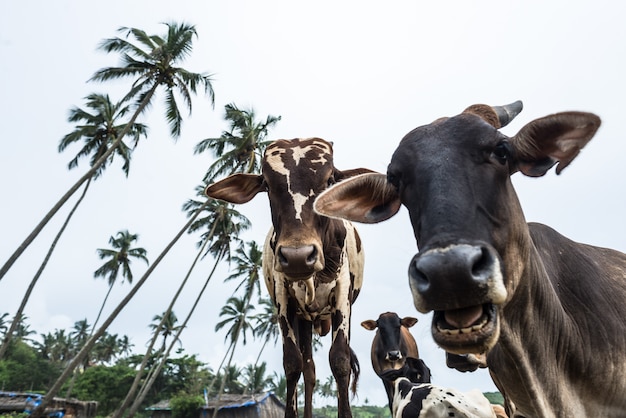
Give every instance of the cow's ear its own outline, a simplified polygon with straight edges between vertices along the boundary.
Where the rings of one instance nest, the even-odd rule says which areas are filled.
[[[415,325],[418,321],[418,319],[414,317],[405,317],[401,319],[401,324],[406,327],[409,328]]]
[[[366,320],[361,322],[361,326],[366,329],[371,331],[376,329],[377,327],[377,321],[373,320]]]
[[[516,168],[525,175],[535,177],[543,176],[554,164],[558,163],[556,170],[557,175],[566,167],[567,167],[594,135],[599,127],[601,122],[599,117],[593,114],[584,112],[562,112],[537,119],[524,126],[510,141],[514,148],[515,152]]]
[[[263,177],[259,175],[247,174],[234,174],[208,186],[205,190],[205,194],[209,197],[226,201],[231,203],[240,204],[250,201],[254,196],[260,192],[265,191]]]
[[[366,173],[349,178],[334,185],[323,192],[318,196],[314,204],[314,208],[317,213],[326,216],[364,223],[376,223],[386,220],[397,213],[401,204],[400,198],[395,187],[387,182],[385,174],[375,173]]]

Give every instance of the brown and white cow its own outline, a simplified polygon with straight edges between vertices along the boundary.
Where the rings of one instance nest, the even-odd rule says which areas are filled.
[[[598,129],[601,120],[595,115],[583,112],[562,112],[531,121],[510,138],[498,130],[521,110],[521,101],[501,108],[474,104],[459,115],[416,128],[405,136],[394,153],[386,174],[365,174],[341,183],[318,198],[315,209],[320,213],[363,222],[379,222],[394,215],[402,203],[408,210],[419,250],[410,263],[409,281],[415,307],[421,312],[434,311],[431,330],[435,341],[448,352],[460,354],[487,352],[487,363],[494,381],[509,402],[509,415],[515,406],[515,417],[626,417],[626,255],[616,251],[573,242],[544,224],[527,223],[509,176],[516,172],[535,177],[543,176],[554,164],[558,175],[573,160]]]
[[[399,369],[404,365],[407,357],[419,358],[419,352],[416,341],[408,329],[413,326],[418,322],[417,318],[411,317],[405,317],[401,318],[394,312],[386,312],[379,315],[377,320],[366,320],[361,322],[361,326],[367,330],[372,331],[377,330],[372,342],[371,353],[371,362],[375,373],[381,378],[384,371],[388,370]],[[389,407],[391,411],[393,400],[393,383],[389,380],[383,379],[383,383],[387,394]],[[430,372],[428,375],[424,375],[422,382],[430,382]]]
[[[304,374],[305,392],[304,418],[312,417],[312,399],[315,382],[315,368],[312,356],[312,329],[324,336],[332,329],[332,344],[329,354],[330,367],[337,384],[339,417],[352,417],[348,395],[351,375],[353,379],[352,389],[355,393],[359,370],[358,360],[350,345],[351,306],[359,294],[362,282],[364,257],[358,233],[349,222],[320,216],[313,211],[313,199],[330,185],[350,176],[370,171],[362,169],[340,171],[334,167],[332,144],[319,138],[278,140],[267,146],[264,155],[261,175],[247,174],[235,174],[207,187],[206,194],[211,197],[238,204],[248,202],[259,192],[267,192],[271,209],[272,227],[267,236],[264,248],[263,267],[265,282],[271,298],[277,309],[283,344],[283,362],[287,385],[287,404],[285,416],[297,418],[297,385],[300,375]]]

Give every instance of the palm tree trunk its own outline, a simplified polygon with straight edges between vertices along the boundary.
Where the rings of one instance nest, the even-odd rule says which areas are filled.
[[[140,390],[139,395],[135,400],[128,413],[127,418],[132,418],[138,410],[146,395],[152,386],[166,362],[173,347],[178,340],[183,330],[186,326],[196,308],[220,261],[218,257],[203,287],[197,297],[185,320],[170,344],[160,361],[155,372],[150,379],[146,381],[143,388]],[[208,242],[209,240],[204,241]]]
[[[74,185],[65,193],[15,251],[0,269],[0,281],[15,262],[38,235],[57,212],[78,189],[82,184],[91,179],[96,172],[106,161],[119,145],[138,117],[146,108],[155,92],[159,84],[155,82],[154,86],[149,90],[131,118],[117,138],[110,147]]]
[[[40,418],[43,414],[45,409],[52,399],[56,395],[71,373],[93,347],[98,339],[103,335],[113,321],[130,301],[147,280],[151,274],[169,251],[195,220],[202,210],[198,209],[190,219],[170,242],[127,295],[118,305],[95,333],[88,340],[83,347],[66,367],[57,380],[48,391],[40,404],[31,414],[31,418]]]
[[[123,413],[129,406],[139,385],[140,380],[147,365],[150,355],[165,321],[172,310],[175,303],[178,297],[182,291],[186,283],[206,246],[213,236],[217,223],[215,223],[207,238],[200,249],[186,275],[169,305],[160,322],[157,327],[149,344],[141,364],[133,382],[124,400],[119,408],[114,413],[112,418],[120,418]],[[203,210],[205,209],[209,202],[208,198],[197,210],[194,216],[195,217]],[[215,266],[208,279],[209,281],[215,268]]]
[[[234,354],[243,325],[244,321],[245,323],[247,309],[250,305],[252,294],[255,286],[251,285],[247,294],[246,295],[246,303],[243,310],[243,314],[241,319],[237,325],[233,338],[232,348],[228,362],[224,370],[227,370],[230,366]],[[223,393],[226,379],[226,373],[224,373],[222,379],[218,393],[217,397],[218,401]],[[218,408],[214,408],[213,418],[215,418],[217,413]]]
[[[10,328],[7,332],[0,348],[0,360],[3,358],[12,337],[22,317],[23,312],[33,290],[36,284],[47,264],[61,236],[69,223],[70,220],[85,196],[91,182],[91,177],[87,182],[83,191],[83,192],[68,215],[65,221],[53,241],[43,261],[35,275],[31,281],[24,295],[12,322]]]
[[[92,336],[96,326],[97,322],[98,322],[104,307],[112,290],[114,282],[112,282],[109,286],[108,290],[102,303],[99,311],[95,321],[93,325],[89,336]],[[72,376],[68,389],[65,396],[66,399],[70,398],[71,393],[74,385],[77,374],[75,369]]]
[[[91,334],[93,334],[93,332],[98,322],[103,311],[103,309],[113,288],[114,282],[110,282],[109,288],[102,303],[96,318],[92,327]]]
[[[241,322],[237,326],[236,335],[232,343],[232,347],[228,361],[224,369],[224,371],[218,392],[217,397],[218,402],[221,396],[224,392],[224,389],[227,376],[226,370],[230,367],[234,354],[236,347],[240,329],[241,329]],[[216,406],[213,413],[212,418],[216,418],[218,409]]]

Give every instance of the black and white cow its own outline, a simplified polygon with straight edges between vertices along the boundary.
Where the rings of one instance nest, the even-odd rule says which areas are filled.
[[[531,121],[510,138],[498,130],[522,110],[521,101],[501,107],[474,104],[457,116],[439,119],[430,124],[416,128],[405,136],[394,153],[386,174],[365,174],[341,183],[320,196],[316,202],[316,210],[323,214],[363,222],[379,222],[394,215],[402,203],[408,210],[419,251],[409,264],[409,283],[416,309],[423,313],[434,311],[431,330],[436,343],[451,354],[487,353],[487,362],[492,378],[508,402],[508,413],[520,417],[626,417],[626,255],[617,251],[574,242],[545,225],[526,222],[510,178],[516,172],[535,177],[543,176],[555,163],[557,175],[570,164],[599,128],[600,120],[596,115],[584,112],[561,112]]]
[[[359,370],[358,360],[350,345],[351,306],[359,293],[362,284],[364,257],[358,233],[349,222],[320,216],[313,211],[313,200],[330,185],[350,176],[370,171],[362,169],[340,171],[334,167],[332,144],[319,138],[280,140],[271,143],[265,150],[261,175],[247,174],[234,174],[207,187],[206,194],[211,197],[238,204],[248,202],[259,192],[267,192],[271,209],[272,227],[267,236],[264,248],[263,269],[266,286],[271,298],[277,309],[283,344],[283,362],[287,384],[287,403],[285,417],[297,417],[297,385],[300,375],[304,375],[305,397],[304,418],[312,417],[312,399],[315,382],[315,368],[312,356],[312,329],[324,336],[332,329],[332,344],[329,354],[330,367],[337,384],[339,417],[352,417],[348,395],[351,375],[353,379],[352,389],[355,393]]]
[[[400,369],[388,369],[381,374],[381,378],[389,382],[393,386],[392,418],[496,418],[494,408],[486,397],[479,391],[461,392],[456,389],[438,386],[430,383],[430,370],[421,359],[408,357]]]

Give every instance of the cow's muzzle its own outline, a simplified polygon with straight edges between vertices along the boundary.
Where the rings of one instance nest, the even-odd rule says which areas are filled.
[[[500,259],[495,249],[484,243],[454,244],[443,247],[431,248],[419,253],[413,258],[409,270],[409,281],[416,309],[421,312],[435,311],[431,330],[435,341],[447,351],[458,354],[485,351],[492,346],[499,335],[499,326],[497,314],[497,306],[505,302],[507,295],[502,273]]]
[[[308,278],[323,268],[323,263],[321,259],[320,252],[314,245],[305,245],[296,247],[286,246],[281,246],[277,249],[276,254],[277,265],[275,266],[277,270],[283,272],[288,279],[295,280],[299,280]]]

